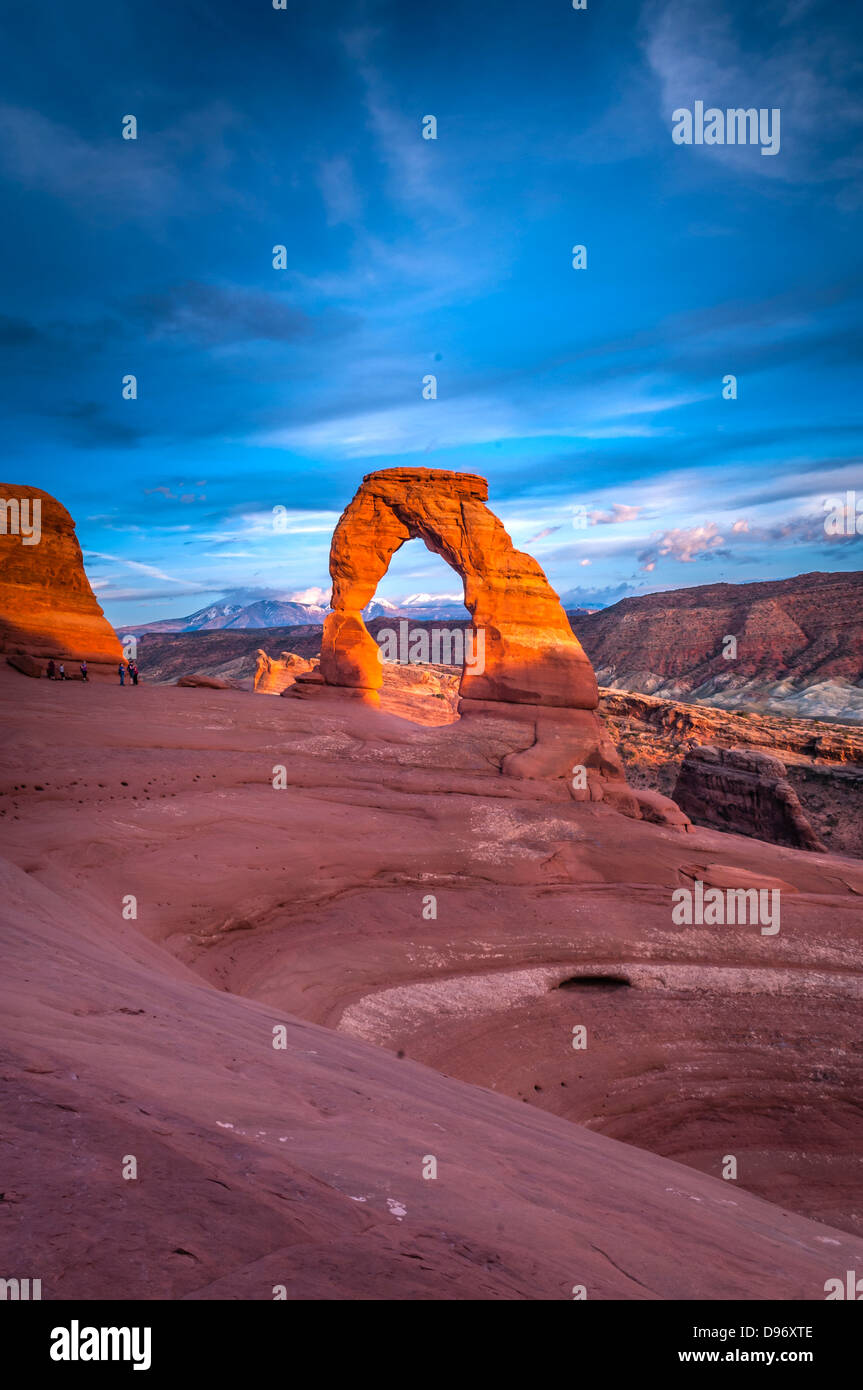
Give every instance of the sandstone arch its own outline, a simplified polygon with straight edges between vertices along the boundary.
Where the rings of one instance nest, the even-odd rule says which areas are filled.
[[[395,552],[408,540],[420,537],[428,548],[442,556],[462,578],[466,605],[476,628],[484,629],[484,669],[481,675],[464,668],[459,693],[469,699],[591,710],[599,703],[594,672],[538,562],[516,549],[501,522],[487,506],[488,483],[476,474],[420,468],[395,468],[368,474],[336,526],[331,545],[332,611],[325,620],[320,671],[326,685],[358,689],[373,700],[383,681],[378,647],[362,621],[361,610],[369,603]]]

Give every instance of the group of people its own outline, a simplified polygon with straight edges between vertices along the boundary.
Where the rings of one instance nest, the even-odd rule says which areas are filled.
[[[63,662],[56,664],[53,658],[49,660],[47,668],[47,677],[51,680],[67,680],[66,670]],[[88,671],[86,659],[79,664],[79,668],[82,680],[88,681]]]
[[[125,686],[125,677],[128,672],[133,685],[137,686],[139,678],[139,671],[136,661],[132,660],[125,662],[121,660],[118,666],[118,672],[121,686]],[[64,662],[56,663],[52,657],[47,664],[47,676],[49,680],[68,680]],[[79,665],[81,678],[84,682],[88,682],[88,666],[86,660],[82,660]]]

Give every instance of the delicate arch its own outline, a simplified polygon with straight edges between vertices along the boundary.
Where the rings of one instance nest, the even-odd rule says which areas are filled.
[[[376,692],[383,682],[378,646],[363,622],[361,610],[370,602],[396,551],[409,539],[420,538],[463,578],[465,603],[476,629],[484,631],[484,668],[481,673],[464,667],[459,691],[463,698],[592,709],[598,705],[597,684],[591,666],[538,562],[516,549],[501,522],[486,505],[489,484],[479,475],[421,468],[396,468],[368,474],[337,524],[331,544],[332,610],[325,619],[320,670],[326,684]]]

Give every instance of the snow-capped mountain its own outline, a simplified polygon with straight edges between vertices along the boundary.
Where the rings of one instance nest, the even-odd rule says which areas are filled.
[[[187,616],[128,624],[117,629],[119,634],[153,632],[188,632],[227,629],[258,629],[315,624],[322,624],[328,608],[322,604],[268,596],[242,602],[238,598],[249,599],[248,591],[226,596],[224,600],[201,609]],[[397,619],[405,617],[430,620],[465,619],[468,615],[460,596],[413,594],[399,602],[381,598],[373,599],[362,612],[366,620],[383,617]],[[307,593],[321,593],[316,589]]]
[[[138,633],[149,632],[187,632],[224,629],[252,629],[323,623],[326,608],[314,604],[304,604],[287,600],[260,599],[250,603],[242,604],[227,602],[214,604],[183,617],[127,625],[117,631]]]
[[[411,595],[397,602],[383,599],[374,599],[363,611],[363,617],[367,620],[378,617],[411,618],[442,621],[449,619],[466,619],[469,615],[461,597],[457,595],[432,595],[423,593]]]

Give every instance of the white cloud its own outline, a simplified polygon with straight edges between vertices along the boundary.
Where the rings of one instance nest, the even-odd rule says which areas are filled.
[[[587,422],[594,418],[655,414],[687,405],[702,397],[690,393],[652,394],[653,382],[646,380],[634,383],[626,394],[611,388],[603,392],[594,386],[581,392],[551,393],[524,401],[493,395],[478,395],[423,401],[347,416],[329,418],[257,434],[245,442],[265,447],[277,447],[342,458],[385,456],[509,440],[525,440],[546,438],[589,439],[595,437]]]
[[[91,550],[84,553],[87,559],[97,559],[112,562],[159,580],[174,584],[188,585],[188,580],[184,578],[177,578],[166,573],[155,566],[105,553]],[[206,586],[200,585],[199,589],[204,590]]]
[[[313,586],[306,589],[294,592],[289,595],[289,601],[324,607],[329,605],[332,591],[331,585],[325,589],[317,586]]]

